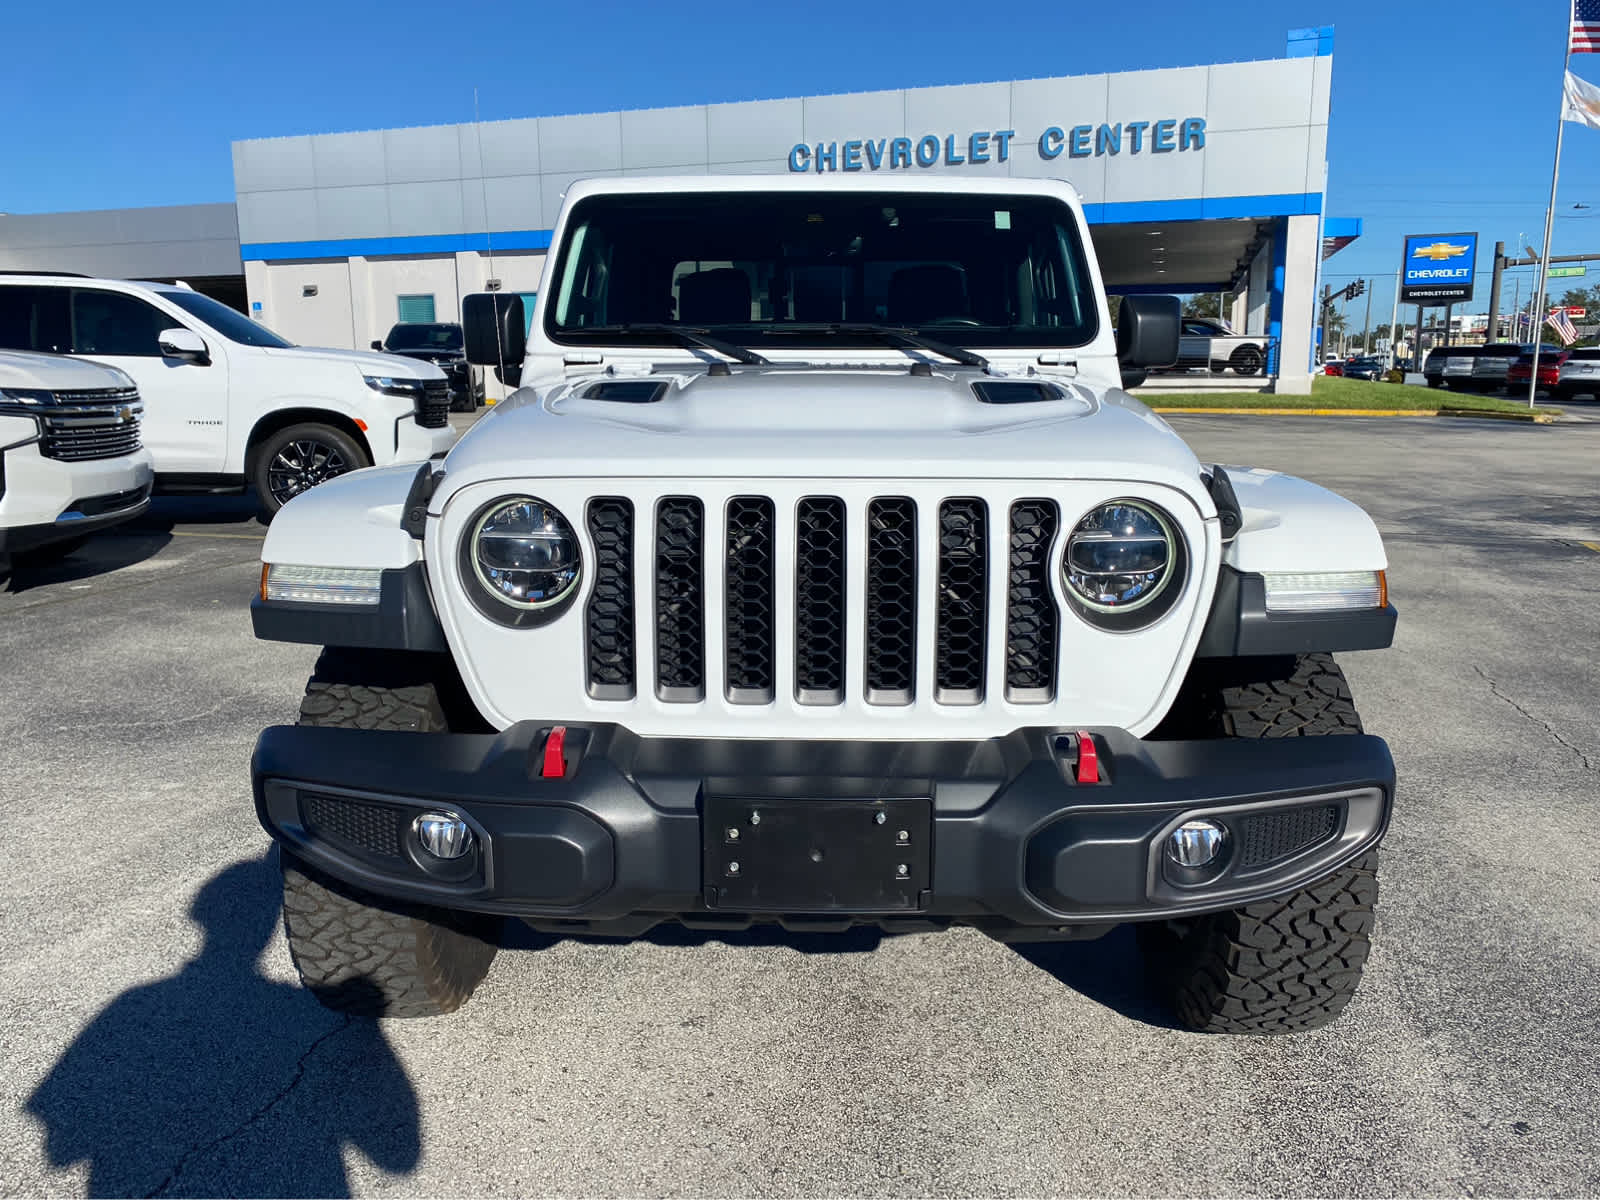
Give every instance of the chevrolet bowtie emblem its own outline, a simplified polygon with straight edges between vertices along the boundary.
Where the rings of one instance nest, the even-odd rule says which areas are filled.
[[[1417,246],[1412,252],[1412,257],[1419,258],[1427,258],[1436,262],[1446,259],[1460,257],[1466,253],[1467,246],[1452,244],[1440,241],[1426,246]]]

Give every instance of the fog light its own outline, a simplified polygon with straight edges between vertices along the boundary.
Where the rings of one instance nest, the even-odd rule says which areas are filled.
[[[1227,835],[1225,828],[1215,821],[1202,819],[1185,822],[1168,837],[1167,854],[1178,865],[1188,868],[1201,868],[1209,865],[1215,861],[1226,843]]]
[[[426,812],[416,817],[413,827],[424,850],[435,857],[445,860],[458,859],[468,852],[472,845],[473,833],[469,826],[457,816],[441,812]]]

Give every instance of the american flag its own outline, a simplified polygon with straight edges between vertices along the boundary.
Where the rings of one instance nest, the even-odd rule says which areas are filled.
[[[1551,327],[1561,339],[1564,345],[1570,345],[1578,339],[1578,334],[1565,308],[1557,307],[1550,312],[1545,323]]]
[[[1575,54],[1584,53],[1600,53],[1600,0],[1574,0],[1570,41],[1570,52]]]

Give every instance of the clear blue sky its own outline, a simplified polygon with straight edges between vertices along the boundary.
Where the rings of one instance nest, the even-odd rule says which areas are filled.
[[[1568,0],[1535,0],[1518,6],[1459,0],[1421,20],[1392,0],[1288,0],[1266,5],[1018,0],[988,8],[957,0],[813,0],[803,5],[712,2],[448,3],[279,0],[269,5],[173,0],[154,7],[90,0],[68,5],[12,0],[3,19],[8,50],[0,79],[0,211],[31,212],[225,200],[232,198],[230,142],[235,139],[471,120],[476,86],[484,119],[1176,66],[1282,56],[1289,27],[1333,24],[1336,30],[1328,212],[1365,219],[1365,236],[1326,264],[1329,278],[1394,271],[1405,232],[1480,231],[1486,255],[1495,240],[1539,239],[1548,194]],[[1553,252],[1600,250],[1600,131],[1569,125]],[[1600,56],[1578,56],[1577,72],[1600,82]],[[1381,280],[1372,289],[1380,309],[1393,286]],[[1471,308],[1486,308],[1487,278]]]

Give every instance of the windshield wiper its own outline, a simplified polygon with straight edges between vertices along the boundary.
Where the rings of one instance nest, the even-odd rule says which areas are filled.
[[[828,323],[774,324],[763,328],[762,333],[820,333],[856,334],[876,337],[898,348],[912,347],[922,349],[961,364],[988,370],[989,361],[977,353],[930,338],[908,327],[864,322],[832,322]]]
[[[576,327],[572,332],[607,334],[631,334],[650,333],[663,334],[677,339],[682,346],[707,349],[748,365],[768,365],[770,360],[752,350],[712,336],[704,329],[665,323],[626,323],[618,324]]]

